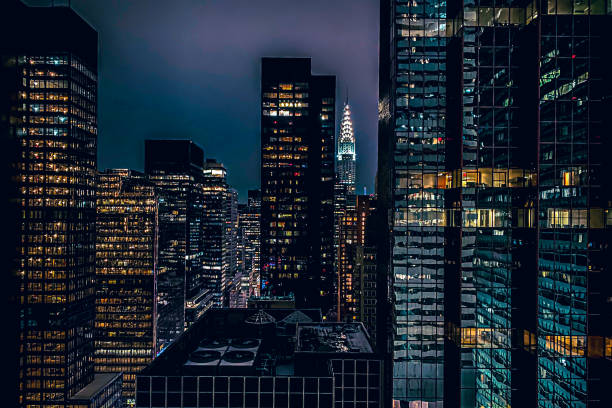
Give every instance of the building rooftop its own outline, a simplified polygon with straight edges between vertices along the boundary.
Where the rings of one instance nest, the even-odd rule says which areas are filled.
[[[72,401],[90,401],[98,395],[99,393],[104,391],[108,386],[108,385],[117,380],[117,377],[121,377],[121,373],[105,373],[103,374],[96,374],[93,381],[83,388],[73,396],[69,399]]]
[[[323,323],[320,309],[209,309],[199,320],[180,336],[147,367],[141,372],[140,376],[257,376],[330,375],[329,359],[358,358],[375,358],[367,333],[362,323]]]

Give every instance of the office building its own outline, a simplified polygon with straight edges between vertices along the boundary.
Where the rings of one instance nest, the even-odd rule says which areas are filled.
[[[605,175],[610,169],[599,153],[609,149],[609,141],[602,135],[608,121],[610,86],[605,26],[610,23],[609,5],[596,1],[588,3],[559,0],[527,2],[425,2],[383,1],[381,11],[381,85],[379,151],[379,207],[394,215],[387,226],[394,234],[378,248],[393,244],[388,258],[382,250],[376,254],[392,280],[395,309],[393,356],[393,398],[400,407],[417,405],[479,407],[518,406],[609,406],[611,396],[601,387],[611,367],[606,346],[611,332],[601,323],[610,317],[610,308],[601,300],[609,294],[610,273],[606,264],[607,218],[603,217],[610,200]]]
[[[222,306],[227,295],[231,254],[228,243],[232,225],[228,221],[228,217],[231,213],[229,190],[226,179],[227,174],[225,167],[214,159],[207,159],[204,169],[204,215],[203,232],[205,244],[204,249],[204,274],[206,287],[213,295],[215,306]]]
[[[226,226],[225,237],[225,250],[228,266],[225,278],[228,283],[234,280],[239,272],[238,267],[238,195],[236,190],[228,187],[226,200],[226,216],[225,220]]]
[[[228,281],[227,288],[227,307],[232,308],[247,308],[248,290],[248,276],[244,275],[243,272],[237,272],[232,279]]]
[[[126,404],[134,403],[135,395],[135,374],[147,365],[156,355],[157,327],[157,214],[158,204],[154,186],[140,173],[131,170],[109,169],[97,175],[96,213],[96,309],[94,335],[96,373],[123,373],[123,398]]]
[[[358,195],[356,201],[356,240],[354,252],[353,279],[354,292],[355,320],[362,322],[370,334],[372,343],[376,347],[377,336],[376,325],[377,291],[376,252],[374,232],[376,228],[374,214],[376,210],[376,197],[372,195]]]
[[[377,326],[377,275],[376,252],[376,247],[371,245],[360,245],[355,248],[355,293],[355,310],[356,320],[363,323],[371,337],[372,344],[376,348],[378,339]]]
[[[362,195],[348,195],[338,221],[339,235],[337,250],[337,320],[349,322],[354,321],[364,322],[364,306],[370,303],[375,307],[375,274],[371,276],[369,268],[367,277],[364,270],[357,268],[358,264],[362,268],[365,260],[373,260],[369,258],[358,260],[358,249],[362,248],[361,256],[364,256],[363,248],[371,244],[370,239],[366,244],[366,232],[367,221],[372,219],[371,214],[374,209],[374,197]],[[368,291],[364,291],[367,283]],[[370,332],[373,337],[373,331]]]
[[[97,130],[97,63],[98,33],[69,8],[31,8],[12,0],[3,3],[0,32],[5,39],[0,46],[0,131],[11,178],[3,194],[10,200],[6,217],[9,229],[5,231],[13,263],[8,265],[3,282],[9,282],[12,302],[6,326],[9,339],[15,339],[16,349],[7,348],[7,406],[40,407],[64,406],[75,395],[92,383],[101,391],[112,389],[117,380],[102,384],[95,382],[93,362],[93,345],[95,256],[95,185]],[[111,393],[108,406],[118,406],[120,395]]]
[[[261,181],[262,190],[261,235],[261,257],[262,291],[274,295],[294,294],[298,307],[307,304],[321,306],[325,313],[333,307],[334,262],[333,243],[334,226],[333,209],[335,130],[335,77],[312,75],[310,58],[262,58],[261,97],[261,134],[262,156]]]
[[[337,234],[338,238],[337,245],[336,273],[337,277],[336,288],[336,321],[352,321],[356,318],[354,282],[354,272],[357,241],[357,226],[356,195],[349,195],[345,197],[344,203],[337,220]]]
[[[237,258],[237,270],[243,272],[251,268],[246,266],[246,251],[245,247],[246,245],[245,234],[243,226],[243,218],[247,211],[247,204],[242,203],[238,203],[237,208],[238,216],[237,239],[236,260]]]
[[[321,323],[321,312],[315,309],[211,309],[148,367],[138,375],[137,407],[155,407],[161,405],[175,407],[306,407],[315,406],[328,408],[346,406],[381,407],[382,362],[372,350],[366,331],[360,323]]]
[[[381,80],[379,113],[384,125],[379,140],[379,177],[392,179],[378,180],[379,198],[392,201],[386,206],[393,218],[391,225],[393,248],[389,251],[379,250],[379,254],[392,253],[388,260],[393,288],[391,300],[394,310],[392,358],[393,362],[393,399],[408,404],[426,403],[431,408],[442,402],[444,329],[444,231],[442,222],[444,203],[443,191],[430,188],[431,184],[413,183],[408,187],[409,176],[421,181],[425,178],[437,177],[437,173],[444,170],[444,144],[445,130],[446,38],[444,28],[446,13],[446,1],[420,1],[408,2],[382,0],[381,5],[381,57],[380,70]]]
[[[196,318],[198,311],[205,307],[206,291],[204,283],[203,191],[203,150],[190,140],[145,140],[145,174],[155,186],[159,197],[158,218],[158,311],[159,315],[158,324],[157,349],[158,353],[183,331]]]
[[[261,194],[259,190],[249,190],[247,204],[239,207],[239,228],[241,237],[243,244],[243,269],[244,273],[248,278],[248,296],[259,296],[261,283],[259,265],[260,267],[260,241],[261,201]]]

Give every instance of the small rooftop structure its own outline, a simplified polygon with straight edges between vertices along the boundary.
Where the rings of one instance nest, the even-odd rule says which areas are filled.
[[[367,333],[362,323],[307,323],[298,325],[297,333],[296,352],[333,353],[373,353]]]
[[[274,323],[276,319],[261,309],[257,311],[257,312],[245,319],[245,322],[249,324],[253,324],[258,325]]]
[[[313,320],[302,312],[298,310],[296,310],[296,311],[290,314],[281,321],[288,324],[306,323],[310,323],[314,321]]]

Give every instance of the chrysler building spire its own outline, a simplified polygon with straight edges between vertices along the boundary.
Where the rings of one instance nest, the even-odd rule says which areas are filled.
[[[347,98],[344,106],[337,152],[338,172],[339,183],[347,186],[349,193],[354,194],[356,177],[356,166],[355,139],[350,106],[348,103],[348,90],[347,93]]]

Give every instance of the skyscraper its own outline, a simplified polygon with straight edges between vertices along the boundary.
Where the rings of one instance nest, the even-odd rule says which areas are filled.
[[[157,214],[158,204],[154,186],[141,174],[134,171],[118,169],[110,169],[97,175],[96,224],[96,313],[94,334],[95,352],[95,372],[100,373],[123,373],[123,399],[126,404],[132,403],[135,398],[135,374],[147,365],[156,355],[157,327]]]
[[[347,96],[347,101],[345,102],[338,141],[337,156],[337,163],[338,183],[347,186],[347,194],[355,194],[356,170],[356,157],[355,138],[350,108]]]
[[[203,150],[190,140],[146,140],[145,145],[145,172],[149,180],[155,184],[159,199],[158,218],[159,222],[158,257],[158,314],[158,353],[190,324],[205,299],[205,293],[203,262],[204,257],[203,220]],[[186,304],[190,306],[186,315]]]
[[[357,241],[357,228],[358,224],[357,220],[356,199],[356,195],[351,195],[346,197],[337,219],[337,225],[336,266],[335,264],[337,281],[336,282],[336,321],[353,321],[356,317],[354,278],[354,272]]]
[[[214,159],[207,159],[203,170],[204,178],[204,221],[203,225],[204,245],[204,279],[206,288],[213,294],[215,306],[220,306],[224,304],[229,277],[230,259],[231,255],[228,244],[231,227],[227,217],[231,215],[229,189],[226,179],[226,168]]]
[[[381,9],[380,117],[378,191],[382,211],[386,211],[392,219],[380,224],[382,228],[392,231],[391,249],[381,246],[378,253],[380,262],[387,262],[392,284],[391,299],[393,307],[393,398],[407,405],[425,403],[429,408],[441,406],[443,397],[444,327],[444,191],[438,188],[438,174],[445,169],[446,71],[446,1],[418,0],[414,1],[382,0]]]
[[[537,332],[537,397],[539,407],[566,406],[612,406],[612,396],[608,387],[612,365],[612,285],[610,242],[612,238],[612,219],[610,209],[612,190],[609,176],[612,168],[608,155],[612,148],[610,133],[612,104],[612,81],[609,28],[612,23],[612,6],[609,2],[591,1],[588,5],[584,2],[557,1],[532,12],[536,28],[528,22],[525,45],[531,47],[528,62],[530,80],[537,98],[535,110],[529,118],[532,127],[537,129],[537,200]]]
[[[601,323],[612,315],[602,298],[609,295],[610,270],[605,261],[608,238],[604,210],[610,201],[607,174],[610,168],[598,152],[610,150],[608,139],[600,136],[610,120],[603,112],[610,110],[610,59],[603,44],[611,10],[602,2],[539,1],[533,2],[512,1],[499,4],[464,2],[407,2],[383,0],[381,12],[381,87],[378,182],[381,208],[387,210],[392,236],[382,246],[391,244],[390,259],[381,251],[377,252],[392,279],[395,305],[393,360],[393,397],[402,407],[414,405],[480,407],[519,406],[609,406],[610,395],[600,386],[610,371],[609,345],[610,329]]]
[[[14,231],[6,231],[10,247],[15,248],[14,261],[3,278],[14,277],[11,288],[15,301],[17,327],[8,326],[8,336],[17,336],[18,349],[7,349],[8,358],[17,357],[17,371],[7,370],[11,385],[15,385],[17,401],[6,400],[8,406],[48,407],[68,404],[70,399],[94,380],[93,353],[95,254],[95,180],[97,147],[97,65],[98,33],[69,8],[29,8],[16,1],[3,2],[0,33],[5,40],[0,44],[0,131],[12,170],[12,182],[4,193],[12,200],[7,219],[13,220]],[[107,406],[117,406],[120,396],[112,392],[119,379],[112,376],[93,384],[89,390],[108,387]]]
[[[348,195],[338,221],[339,237],[337,251],[337,312],[339,321],[362,321],[364,305],[377,297],[371,291],[375,291],[376,283],[370,275],[365,276],[365,271],[357,270],[357,248],[366,246],[366,221],[370,216],[374,206],[373,197],[362,195]],[[368,286],[367,295],[370,299],[366,302],[366,282]]]
[[[331,308],[333,300],[333,240],[334,220],[333,216],[335,99],[335,77],[311,75],[310,58],[262,58],[262,99],[261,133],[262,155],[261,181],[262,185],[261,262],[262,290],[273,295],[295,294],[297,305],[320,305],[326,312]]]
[[[249,278],[249,283],[248,296],[260,296],[260,287],[261,285],[259,267],[260,263],[260,241],[261,201],[261,192],[258,190],[249,190],[247,204],[242,206],[239,215],[239,227],[243,242],[244,260],[244,272]]]
[[[226,226],[225,237],[225,252],[226,254],[228,267],[226,273],[226,281],[228,282],[232,281],[236,278],[236,274],[240,272],[238,269],[238,254],[237,250],[238,244],[238,195],[235,189],[228,187],[226,199],[226,213],[225,222]]]

